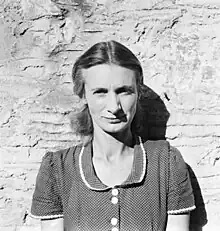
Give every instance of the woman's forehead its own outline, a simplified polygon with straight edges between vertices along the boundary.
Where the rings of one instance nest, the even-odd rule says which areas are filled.
[[[136,76],[134,71],[127,68],[115,65],[103,64],[101,65],[97,65],[87,69],[83,69],[83,72],[82,72],[85,83],[89,85],[99,85],[101,86],[106,84],[109,85],[113,85],[111,84],[118,85],[136,85]]]

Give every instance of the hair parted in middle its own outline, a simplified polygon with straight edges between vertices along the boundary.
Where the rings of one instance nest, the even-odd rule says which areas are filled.
[[[139,98],[140,98],[142,94],[143,80],[143,71],[140,63],[137,57],[125,46],[118,42],[112,40],[110,41],[97,43],[90,48],[76,60],[72,70],[72,78],[74,86],[72,91],[83,101],[85,93],[85,83],[83,75],[83,69],[87,69],[94,66],[104,64],[112,64],[129,69],[135,72],[136,82],[137,85]],[[82,139],[87,140],[83,143],[90,141],[93,136],[93,125],[88,106],[87,104],[84,104],[80,111],[71,118],[71,126],[76,134],[82,137]],[[132,132],[137,132],[137,130],[140,130],[140,113],[141,111],[139,101],[137,105],[137,110],[131,126]]]

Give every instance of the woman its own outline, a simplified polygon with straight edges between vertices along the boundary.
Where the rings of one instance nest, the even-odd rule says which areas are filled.
[[[143,230],[160,231],[166,230],[185,231],[189,230],[189,212],[195,208],[192,190],[186,166],[179,152],[165,141],[143,141],[137,134],[141,124],[141,114],[139,102],[143,86],[143,75],[140,63],[134,54],[126,46],[114,41],[96,43],[79,58],[74,65],[72,74],[74,85],[74,93],[79,96],[84,106],[82,110],[72,123],[76,132],[82,136],[83,144],[53,153],[47,153],[44,157],[38,175],[32,203],[32,216],[41,219],[42,230],[64,231],[86,230],[91,231],[108,230],[139,231]]]

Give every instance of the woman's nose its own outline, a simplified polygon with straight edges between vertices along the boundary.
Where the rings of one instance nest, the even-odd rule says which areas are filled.
[[[107,107],[108,111],[112,113],[112,114],[116,114],[121,108],[120,101],[116,94],[110,94],[107,100]]]

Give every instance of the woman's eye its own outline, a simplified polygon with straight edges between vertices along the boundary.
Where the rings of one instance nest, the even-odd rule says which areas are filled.
[[[122,89],[117,93],[122,94],[132,94],[134,92],[132,90],[128,89]]]
[[[93,94],[98,95],[103,95],[108,92],[104,90],[97,90],[96,92],[95,90]]]

